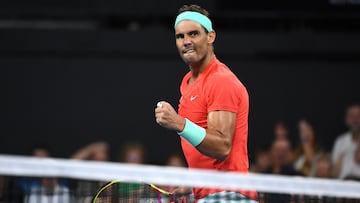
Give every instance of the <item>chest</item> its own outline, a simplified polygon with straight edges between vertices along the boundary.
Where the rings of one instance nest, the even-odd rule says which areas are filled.
[[[181,97],[179,101],[179,115],[180,115],[187,118],[196,123],[203,126],[207,119],[208,110],[208,97],[204,92],[201,86],[194,86],[192,87],[186,88],[186,89],[182,91],[182,93]]]

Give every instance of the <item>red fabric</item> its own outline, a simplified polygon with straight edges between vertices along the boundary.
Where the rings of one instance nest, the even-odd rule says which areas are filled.
[[[194,147],[183,138],[181,140],[182,148],[188,164],[189,168],[196,168],[209,169],[247,173],[249,168],[247,147],[248,131],[249,96],[245,87],[226,65],[222,64],[215,56],[209,64],[199,76],[194,83],[189,85],[188,82],[191,77],[191,72],[187,73],[184,77],[180,86],[181,96],[178,113],[182,116],[189,119],[196,124],[206,129],[207,127],[207,116],[209,112],[218,110],[229,111],[237,114],[236,129],[233,137],[232,148],[230,153],[226,160],[222,161],[211,158],[202,154]],[[196,199],[202,198],[209,194],[224,190],[218,189],[194,188],[194,194]],[[257,199],[257,193],[253,191],[243,191],[242,194],[253,199]]]

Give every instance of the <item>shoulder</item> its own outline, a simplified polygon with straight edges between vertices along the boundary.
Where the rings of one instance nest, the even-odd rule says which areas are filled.
[[[245,86],[240,80],[237,76],[228,66],[216,59],[209,68],[210,68],[205,77],[203,83],[204,81],[204,89],[212,91],[212,90],[216,90],[228,92],[233,92],[240,95],[247,93],[246,87]]]
[[[225,72],[214,72],[213,74],[209,75],[207,79],[204,84],[204,90],[211,91],[232,92],[235,94],[241,95],[246,93],[247,95],[247,90],[245,86],[243,84],[232,72],[228,71],[223,71]]]
[[[182,83],[187,82],[191,77],[191,72],[189,71],[183,76],[182,81]]]
[[[351,141],[351,134],[350,132],[346,132],[341,134],[336,138],[335,143],[343,144],[345,142]]]
[[[208,76],[208,80],[210,80],[218,85],[224,84],[225,85],[233,84],[241,86],[243,86],[243,85],[237,76],[229,67],[224,64],[219,62],[216,67],[213,68],[211,72]]]

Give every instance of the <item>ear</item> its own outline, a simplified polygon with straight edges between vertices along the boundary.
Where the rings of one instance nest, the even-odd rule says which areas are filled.
[[[215,41],[216,36],[216,32],[213,30],[214,31],[210,31],[208,34],[208,42],[209,44],[213,44]]]

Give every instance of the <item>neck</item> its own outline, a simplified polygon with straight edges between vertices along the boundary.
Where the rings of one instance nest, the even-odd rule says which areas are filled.
[[[192,74],[192,79],[194,80],[203,72],[215,55],[213,53],[208,55],[204,58],[204,59],[194,63],[190,64],[189,63],[190,70]]]
[[[355,139],[356,139],[360,138],[360,132],[354,132],[353,130],[352,134],[352,138]]]

